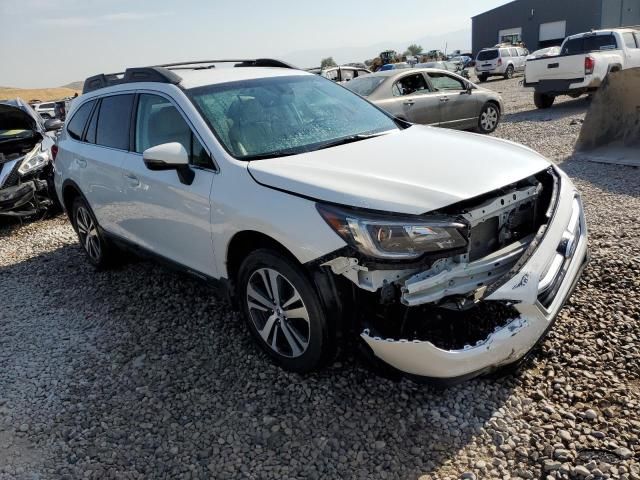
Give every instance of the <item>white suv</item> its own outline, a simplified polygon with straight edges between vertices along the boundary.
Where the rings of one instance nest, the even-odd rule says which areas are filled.
[[[354,93],[322,77],[292,68],[281,62],[263,59],[128,69],[123,75],[99,75],[86,80],[84,94],[74,101],[65,130],[60,134],[55,162],[56,189],[91,263],[105,268],[121,247],[143,252],[221,287],[241,310],[256,341],[279,365],[298,372],[310,371],[331,357],[339,337],[354,332],[371,357],[411,376],[457,381],[519,361],[547,331],[578,279],[587,258],[586,229],[579,195],[567,175],[532,150],[503,140],[400,122]],[[481,152],[471,159],[468,151]]]
[[[501,76],[507,79],[513,78],[515,73],[524,71],[526,62],[526,58],[529,53],[527,50],[521,47],[495,47],[481,50],[476,57],[475,68],[476,74],[480,82],[485,82],[490,76]]]

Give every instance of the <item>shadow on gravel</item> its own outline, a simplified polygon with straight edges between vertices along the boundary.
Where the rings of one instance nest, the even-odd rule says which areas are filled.
[[[570,100],[555,104],[549,109],[535,109],[515,113],[505,114],[502,118],[502,122],[518,123],[521,122],[539,122],[552,121],[574,116],[584,114],[588,110],[590,103],[590,99],[586,96],[576,99]]]
[[[55,338],[35,349],[32,361],[47,364],[52,356],[61,364],[45,398],[56,398],[55,410],[36,394],[30,400],[31,416],[42,427],[34,437],[38,443],[53,446],[52,474],[81,478],[102,478],[135,474],[149,478],[177,477],[194,478],[414,478],[441,468],[478,435],[483,425],[509,400],[515,381],[512,376],[497,380],[476,380],[444,390],[403,382],[393,382],[371,373],[355,355],[346,354],[337,362],[316,374],[304,376],[288,373],[274,367],[253,343],[240,318],[201,284],[146,262],[129,263],[113,271],[97,272],[86,263],[78,246],[71,245],[0,270],[0,291],[8,295],[4,300],[7,323],[0,325],[0,339],[4,330],[12,330],[12,342],[4,341],[7,356],[13,354],[23,318],[44,338]],[[25,302],[16,290],[37,293],[37,301]]]
[[[599,163],[589,161],[584,158],[584,154],[572,156],[559,165],[570,177],[587,182],[603,190],[616,194],[621,194],[636,197],[640,196],[640,169],[634,167]]]

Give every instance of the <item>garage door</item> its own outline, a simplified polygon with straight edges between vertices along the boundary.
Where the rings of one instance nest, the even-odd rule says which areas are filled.
[[[540,24],[539,41],[542,42],[552,40],[564,39],[566,35],[566,20]]]
[[[517,28],[512,28],[500,30],[498,36],[498,43],[505,42],[512,43],[516,43],[522,39],[522,27],[515,27]]]

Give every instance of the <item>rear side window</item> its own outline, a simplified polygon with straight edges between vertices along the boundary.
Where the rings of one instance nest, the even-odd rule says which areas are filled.
[[[500,51],[500,55],[503,57],[510,57],[511,55],[509,49],[501,49]]]
[[[132,94],[104,97],[101,101],[100,109],[97,121],[96,143],[100,145],[123,150],[128,150],[129,146],[130,130],[130,121],[133,98]]]
[[[511,48],[510,51],[510,53],[512,57],[516,57],[519,56],[518,53],[518,49],[516,48]]]
[[[638,46],[636,43],[636,38],[635,38],[633,33],[629,32],[625,33],[623,33],[623,37],[626,47],[632,49],[638,48]]]
[[[85,126],[90,114],[95,101],[92,100],[80,106],[71,119],[68,123],[67,131],[71,137],[77,140],[81,140],[82,136]]]
[[[500,56],[498,50],[485,50],[478,53],[477,60],[480,61],[484,61],[496,59]]]
[[[189,155],[190,161],[193,165],[205,167],[214,167],[212,162],[202,145],[177,109],[165,98],[157,95],[147,94],[140,94],[136,118],[135,151],[141,153],[147,149],[164,143],[177,142],[184,146]]]

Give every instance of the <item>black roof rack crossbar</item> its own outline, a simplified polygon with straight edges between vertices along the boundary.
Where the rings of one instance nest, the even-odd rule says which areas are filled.
[[[87,93],[99,89],[114,85],[139,82],[156,82],[174,84],[178,84],[182,79],[179,75],[165,68],[153,66],[151,67],[143,67],[129,68],[124,72],[108,74],[100,74],[90,77],[85,80],[82,94]]]
[[[222,60],[206,60],[171,63],[144,67],[128,68],[124,72],[105,74],[100,74],[89,77],[85,80],[82,94],[86,93],[99,89],[114,85],[138,82],[154,82],[174,84],[179,84],[182,78],[171,70],[194,68],[213,68],[216,63],[234,63],[236,67],[270,67],[295,69],[295,67],[285,62],[273,59],[263,58],[258,59]]]
[[[156,67],[160,67],[172,69],[171,67],[185,67],[203,65],[210,65],[224,63],[234,63],[236,67],[270,67],[295,69],[295,66],[279,60],[267,58],[261,58],[257,59],[226,59],[208,60],[188,61],[156,65]]]

